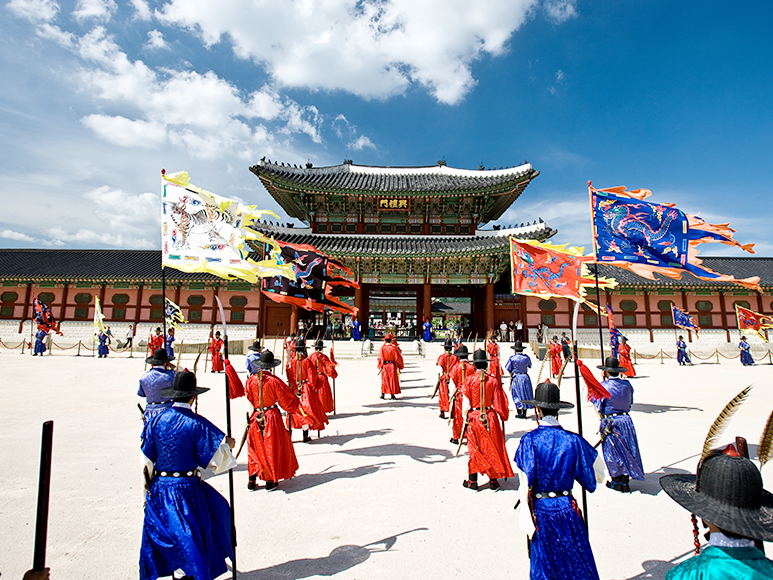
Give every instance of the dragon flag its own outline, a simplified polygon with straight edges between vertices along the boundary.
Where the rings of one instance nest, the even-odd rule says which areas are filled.
[[[613,316],[613,311],[610,305],[607,302],[606,308],[606,312],[608,320],[608,325],[610,337],[611,356],[618,358],[620,341],[623,334],[619,331],[614,323]]]
[[[759,337],[767,343],[767,340],[762,332],[764,330],[773,329],[773,317],[763,315],[742,307],[736,304],[736,313],[739,331],[743,332],[749,330],[753,331]]]
[[[686,330],[690,330],[695,332],[697,337],[700,330],[700,328],[695,321],[693,317],[689,315],[686,311],[680,309],[672,304],[672,312],[673,322],[675,326]]]
[[[33,295],[33,302],[34,320],[37,325],[38,330],[43,330],[47,332],[53,331],[60,335],[64,334],[60,330],[60,324],[56,320],[49,307]]]
[[[279,242],[281,249],[279,261],[294,270],[294,279],[278,276],[263,279],[262,293],[274,302],[292,304],[307,310],[323,312],[326,307],[332,310],[346,314],[356,315],[357,309],[342,302],[332,295],[332,288],[337,286],[358,288],[359,284],[351,279],[355,276],[344,264],[322,253],[312,246]]]
[[[259,278],[278,275],[294,279],[294,273],[290,266],[276,261],[280,250],[276,241],[250,228],[254,221],[266,214],[279,218],[274,213],[218,196],[190,184],[188,173],[184,171],[168,175],[162,172],[162,266],[167,266],[186,272],[207,272],[226,279],[238,278],[256,284]],[[248,239],[264,243],[269,247],[268,258],[258,261],[249,256],[252,248],[246,243]]]
[[[99,298],[95,296],[94,324],[94,332],[95,338],[101,332],[108,334],[104,323],[105,316],[102,312],[100,304]]]
[[[547,242],[529,241],[518,241],[511,236],[510,240],[511,274],[511,285],[513,294],[531,295],[546,299],[553,297],[566,297],[576,301],[584,302],[596,310],[596,305],[586,299],[587,286],[595,286],[596,281],[587,268],[587,264],[593,261],[593,256],[584,256],[582,248],[553,245]],[[613,279],[599,278],[599,286],[603,288],[614,288],[618,283]]]
[[[720,274],[702,265],[696,246],[702,243],[721,243],[740,248],[753,254],[753,244],[743,245],[733,239],[734,230],[728,224],[710,225],[700,217],[686,214],[671,204],[657,204],[643,201],[652,194],[649,190],[641,189],[627,192],[623,186],[597,190],[588,182],[592,214],[594,246],[597,262],[606,263],[627,269],[644,278],[655,280],[654,272],[679,280],[684,270],[703,280],[734,283],[761,292],[760,277],[737,279],[733,275]]]
[[[174,328],[179,328],[179,325],[187,323],[179,306],[167,298],[165,300],[165,315],[167,323]]]

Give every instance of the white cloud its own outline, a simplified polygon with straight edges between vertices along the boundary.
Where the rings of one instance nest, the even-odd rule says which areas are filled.
[[[129,0],[135,10],[135,17],[140,20],[147,21],[151,20],[152,14],[148,2],[145,0]]]
[[[367,147],[375,150],[376,148],[369,138],[363,135],[362,135],[354,141],[349,143],[348,146],[351,149],[359,151]]]
[[[26,234],[6,229],[1,231],[0,232],[0,238],[6,238],[21,241],[33,242],[37,239]]]
[[[563,80],[565,76],[564,72],[560,69],[556,72],[556,82],[561,83]]]
[[[139,238],[106,232],[101,233],[86,229],[82,229],[74,233],[69,233],[58,227],[50,229],[49,233],[55,237],[51,245],[62,246],[66,242],[82,244],[90,244],[96,246],[104,245],[124,248],[141,249],[153,249],[158,247],[159,243],[145,238]]]
[[[83,118],[81,122],[98,136],[106,141],[125,147],[139,147],[156,149],[167,143],[166,127],[161,123],[138,120],[133,120],[118,116],[114,117],[97,114],[92,114]]]
[[[161,32],[157,30],[152,30],[147,33],[149,40],[146,46],[153,49],[165,49],[169,48]]]
[[[76,20],[81,21],[91,18],[96,20],[109,21],[112,15],[117,9],[117,5],[114,0],[78,0],[76,7],[72,14]]]
[[[576,0],[547,0],[545,4],[545,10],[549,19],[560,24],[570,19],[579,16],[576,7]]]
[[[6,8],[16,16],[27,20],[33,23],[40,23],[49,22],[55,18],[60,9],[58,3],[53,0],[12,0],[6,4]]]
[[[252,60],[264,66],[279,86],[346,91],[364,98],[383,98],[402,93],[412,84],[423,85],[440,103],[458,103],[476,84],[471,68],[473,62],[485,55],[499,55],[505,51],[510,37],[529,17],[538,0],[483,0],[473,3],[463,0],[364,0],[357,2],[346,0],[271,2],[267,0],[235,0],[226,4],[202,0],[171,0],[155,13],[161,21],[190,29],[209,47],[228,36],[238,57]],[[573,13],[573,2],[549,2],[549,16],[555,20],[566,19]]]

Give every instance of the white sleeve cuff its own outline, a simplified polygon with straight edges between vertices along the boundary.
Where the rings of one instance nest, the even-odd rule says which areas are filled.
[[[216,451],[207,467],[212,469],[213,475],[218,475],[236,467],[237,463],[233,455],[229,446],[224,438],[219,447]]]
[[[519,519],[519,527],[530,539],[536,530],[529,507],[529,488],[527,475],[519,469],[517,471],[519,479],[519,492],[521,503],[520,502]]]

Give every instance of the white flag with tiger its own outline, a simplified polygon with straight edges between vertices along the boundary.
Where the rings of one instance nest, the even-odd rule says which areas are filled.
[[[264,277],[283,276],[294,280],[295,276],[291,265],[276,262],[282,251],[275,240],[249,228],[254,221],[266,214],[279,218],[276,214],[221,197],[190,184],[188,172],[182,172],[162,175],[162,265],[186,272],[207,272],[226,279],[238,278],[253,283]],[[247,243],[247,239],[264,243],[268,248],[263,259],[253,259],[249,254],[254,251]]]

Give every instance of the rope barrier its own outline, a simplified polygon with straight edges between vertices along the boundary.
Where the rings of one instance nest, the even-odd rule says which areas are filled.
[[[714,357],[718,350],[715,349],[715,353],[710,354],[708,357],[704,358],[699,356],[692,351],[690,350],[687,351],[690,357],[694,357],[699,360],[708,360]]]
[[[22,340],[22,342],[18,345],[13,347],[6,345],[0,338],[0,346],[2,346],[9,350],[15,350],[20,348],[24,345],[28,344],[26,340]]]
[[[728,360],[732,360],[735,359],[740,358],[740,352],[738,355],[732,356],[727,356],[717,350],[718,354],[724,358]]]
[[[52,341],[51,345],[51,349],[52,351],[54,346],[59,349],[62,350],[68,350],[76,348],[79,345],[73,345],[69,347],[63,347],[59,345],[58,345]]]

